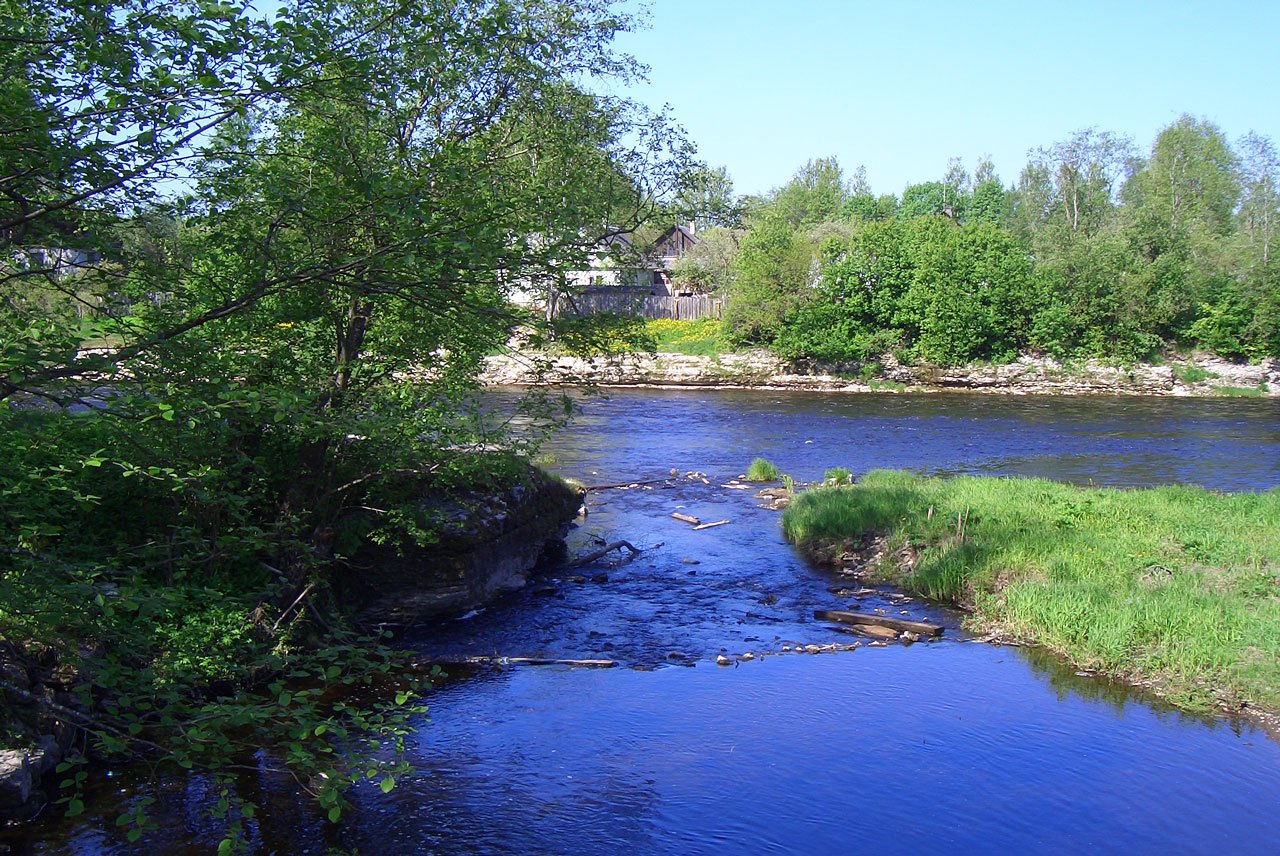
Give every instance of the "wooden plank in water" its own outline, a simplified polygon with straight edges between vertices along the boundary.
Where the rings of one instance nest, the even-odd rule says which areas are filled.
[[[899,632],[910,631],[925,636],[940,636],[944,630],[942,626],[872,614],[835,610],[815,610],[814,615],[815,619],[853,625],[870,625],[889,628]]]

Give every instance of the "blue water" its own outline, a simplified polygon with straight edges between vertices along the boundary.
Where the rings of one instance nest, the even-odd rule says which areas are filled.
[[[1183,716],[1122,686],[1082,674],[1040,652],[971,641],[954,613],[882,590],[855,599],[856,581],[808,565],[779,535],[776,513],[728,483],[759,455],[804,482],[835,466],[1042,476],[1075,482],[1131,486],[1186,482],[1231,492],[1280,486],[1280,403],[1271,401],[667,391],[623,391],[581,402],[582,416],[548,447],[558,471],[592,485],[658,480],[589,494],[589,514],[569,536],[572,553],[623,537],[644,550],[630,562],[612,555],[588,568],[543,573],[473,617],[424,627],[406,640],[428,657],[490,655],[615,659],[607,671],[558,667],[484,669],[438,688],[409,748],[415,773],[388,796],[357,790],[357,812],[330,826],[288,784],[262,776],[247,785],[270,806],[253,827],[258,852],[321,854],[336,846],[370,854],[448,853],[634,854],[1017,853],[1280,853],[1280,745],[1244,723]],[[204,785],[197,779],[157,788],[162,829],[131,849],[111,824],[112,812],[136,797],[127,788],[104,818],[46,824],[19,853],[207,852],[211,846]],[[810,655],[782,651],[794,645],[848,643],[852,638],[813,618],[813,611],[854,604],[945,625],[941,641]],[[700,532],[670,517],[673,510],[730,524]],[[714,657],[746,652],[758,659],[722,668]]]

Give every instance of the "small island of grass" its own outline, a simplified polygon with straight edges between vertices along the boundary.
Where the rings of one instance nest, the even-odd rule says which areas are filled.
[[[1184,710],[1280,710],[1280,491],[1226,495],[1188,486],[1134,490],[1077,487],[1038,479],[925,478],[901,471],[873,471],[854,486],[821,488],[799,496],[782,517],[785,536],[821,562],[852,554],[868,564],[868,573],[914,592],[971,610],[970,626],[1044,646],[1085,668],[1151,687]]]

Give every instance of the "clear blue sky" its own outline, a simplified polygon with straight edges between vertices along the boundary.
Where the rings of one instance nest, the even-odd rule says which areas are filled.
[[[1186,113],[1215,122],[1232,142],[1251,129],[1280,143],[1280,0],[1164,0],[954,2],[866,0],[648,0],[648,28],[622,37],[617,46],[650,66],[649,83],[633,89],[631,95],[655,107],[669,104],[708,164],[727,167],[739,193],[763,193],[782,184],[809,158],[835,155],[848,172],[863,163],[875,193],[900,193],[906,184],[941,179],[950,157],[960,156],[970,171],[980,155],[990,154],[1005,185],[1016,180],[1030,149],[1050,145],[1089,125],[1130,137],[1145,154],[1159,130]]]

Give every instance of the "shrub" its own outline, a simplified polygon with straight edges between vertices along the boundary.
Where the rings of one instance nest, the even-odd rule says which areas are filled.
[[[748,468],[746,476],[746,480],[756,482],[769,482],[778,480],[779,476],[779,471],[775,465],[765,459],[757,457],[751,463]]]
[[[849,485],[853,483],[853,476],[851,471],[846,468],[841,467],[831,468],[826,470],[824,476],[824,481],[829,484],[838,485]]]

